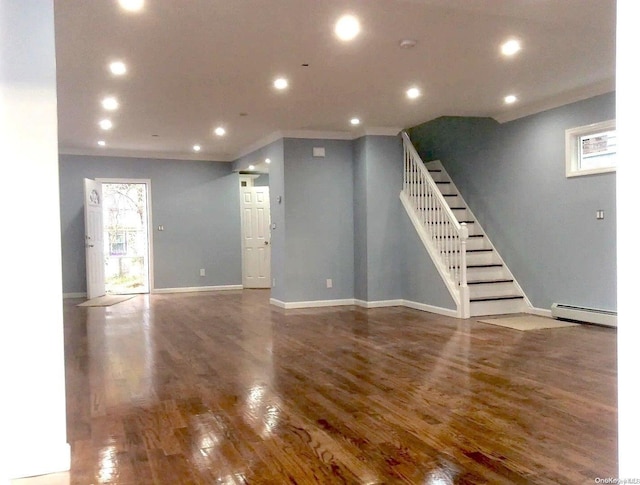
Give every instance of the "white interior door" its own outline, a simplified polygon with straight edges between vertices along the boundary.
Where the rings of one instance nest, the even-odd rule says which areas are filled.
[[[242,245],[243,259],[243,287],[248,288],[270,288],[270,220],[269,187],[241,187],[242,230],[243,234]]]
[[[90,179],[84,179],[84,206],[85,240],[87,295],[88,300],[105,295],[104,254],[102,212],[102,184]]]

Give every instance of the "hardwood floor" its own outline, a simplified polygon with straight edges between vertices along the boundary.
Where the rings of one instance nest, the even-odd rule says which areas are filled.
[[[596,477],[616,477],[616,330],[590,326],[523,332],[401,308],[366,309],[347,307],[284,311],[268,304],[268,290],[140,296],[110,307],[76,307],[77,300],[65,301],[65,336],[68,424],[68,437],[72,451],[71,484],[252,484],[413,483],[418,484],[507,483],[593,483]]]

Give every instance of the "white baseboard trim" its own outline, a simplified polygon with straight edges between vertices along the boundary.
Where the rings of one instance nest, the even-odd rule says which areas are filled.
[[[306,301],[288,302],[284,302],[271,298],[270,303],[281,308],[288,309],[317,308],[323,307],[344,306],[355,305],[355,299],[323,300]]]
[[[280,300],[274,298],[270,298],[270,304],[280,308],[286,308],[286,303]]]
[[[86,298],[86,292],[80,292],[76,293],[63,293],[63,299],[78,298]]]
[[[398,306],[403,306],[403,299],[390,300],[368,301],[358,299],[354,299],[354,304],[366,308],[378,308]]]
[[[243,285],[221,285],[217,286],[190,287],[166,288],[158,288],[151,290],[151,294],[172,293],[200,292],[215,291],[239,290],[243,289]]]
[[[450,317],[456,318],[460,318],[457,309],[449,309],[412,301],[403,300],[403,306],[417,310],[428,312]]]
[[[551,309],[545,309],[532,307],[528,309],[528,313],[535,315],[544,317],[553,318]]]
[[[392,300],[368,301],[357,299],[327,300],[287,302],[271,298],[269,303],[280,308],[287,309],[317,308],[322,307],[343,306],[354,305],[370,309],[387,307],[400,306],[407,307],[413,309],[442,315],[457,318],[458,314],[457,310],[444,308],[416,302],[400,299]]]
[[[38,443],[38,449],[41,453],[34,453],[33,444],[24,446],[24,449],[18,445],[18,449],[12,448],[12,452],[2,458],[8,458],[6,468],[7,476],[12,479],[43,475],[67,471],[70,469],[70,447],[68,443],[54,444],[56,445],[48,444]]]

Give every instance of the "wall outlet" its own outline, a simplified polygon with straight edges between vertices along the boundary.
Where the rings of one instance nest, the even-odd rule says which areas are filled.
[[[332,280],[333,279],[327,279],[326,282],[326,286],[327,288],[331,288],[333,287]]]
[[[201,269],[200,270],[200,276],[203,277],[205,276],[205,269],[203,268]]]
[[[600,220],[604,219],[604,210],[597,210],[596,213],[596,219]]]

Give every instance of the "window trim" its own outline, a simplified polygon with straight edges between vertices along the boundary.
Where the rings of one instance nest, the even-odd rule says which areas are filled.
[[[573,128],[565,130],[565,148],[566,170],[566,177],[573,177],[614,172],[617,170],[615,165],[589,169],[579,169],[579,154],[580,152],[579,141],[581,137],[601,132],[615,130],[616,128],[616,119],[604,121],[583,126]]]

